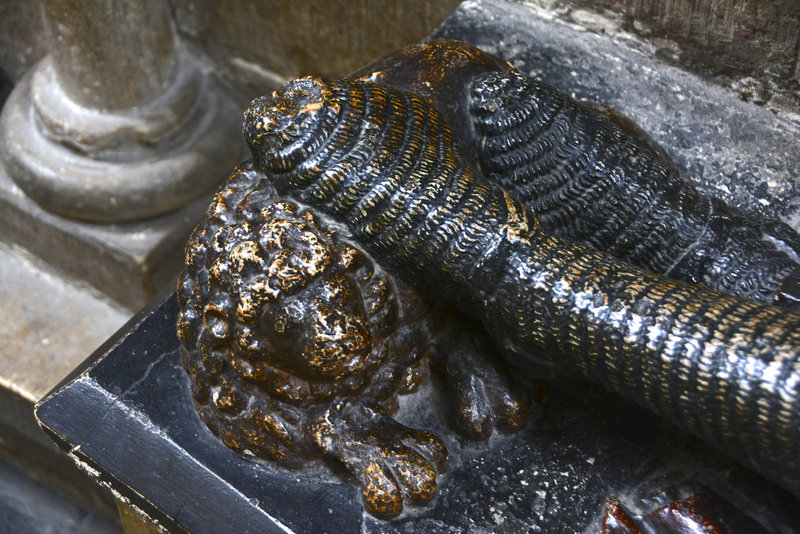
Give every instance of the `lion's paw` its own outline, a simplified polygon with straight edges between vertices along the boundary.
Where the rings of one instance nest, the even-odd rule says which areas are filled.
[[[443,443],[435,436],[428,432],[409,428],[395,421],[376,405],[369,406],[355,402],[343,402],[329,408],[312,429],[313,440],[329,455],[343,463],[351,473],[361,481],[363,502],[368,511],[377,517],[386,518],[396,516],[402,511],[404,502],[417,505],[429,502],[435,495],[437,486],[436,477],[446,468],[448,453]]]

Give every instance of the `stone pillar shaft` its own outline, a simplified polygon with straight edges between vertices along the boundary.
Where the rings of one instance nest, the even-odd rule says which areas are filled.
[[[84,106],[104,110],[123,110],[151,101],[166,91],[174,79],[176,68],[176,45],[168,5],[164,0],[44,0],[43,7],[57,79],[65,93],[74,101]]]

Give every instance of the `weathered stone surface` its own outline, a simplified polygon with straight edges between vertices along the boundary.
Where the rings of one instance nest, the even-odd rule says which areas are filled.
[[[223,4],[206,0],[172,1],[179,32],[211,58],[216,71],[246,89],[243,103],[263,92],[259,87],[298,74],[347,74],[360,64],[421,37],[442,21],[457,2],[364,2],[340,4],[320,2],[297,4],[236,2]],[[798,42],[800,5],[796,0],[751,1],[731,0],[534,0],[525,2],[578,27],[626,39],[634,34],[650,43],[662,59],[706,75],[738,92],[742,97],[777,109],[798,110],[800,70]],[[0,64],[17,80],[44,54],[39,2],[6,2],[0,5]]]
[[[16,248],[0,244],[0,328],[0,454],[46,483],[78,500],[82,505],[110,516],[114,513],[113,502],[108,494],[91,483],[52,443],[37,425],[33,416],[33,405],[103,341],[125,322],[130,312],[93,294],[86,286],[66,281],[57,273],[40,265]]]
[[[800,70],[800,47],[800,4],[795,0],[742,2],[738,0],[533,0],[533,4],[540,6],[563,20],[575,23],[594,31],[617,35],[633,34],[652,45],[661,59],[711,78],[717,83],[728,86],[738,93],[741,98],[774,109],[788,109],[796,113],[800,112]]]
[[[780,218],[796,229],[800,228],[800,190],[796,177],[800,175],[800,152],[796,149],[800,131],[800,116],[775,114],[751,102],[744,102],[727,89],[711,84],[697,76],[664,63],[650,46],[630,40],[621,40],[568,24],[537,8],[512,2],[467,1],[432,36],[438,38],[460,38],[509,61],[526,74],[533,74],[575,98],[599,102],[616,109],[634,121],[674,158],[687,178],[706,194],[716,196],[730,204]]]
[[[47,212],[25,195],[0,166],[0,225],[3,229],[2,241],[20,246],[42,259],[59,272],[89,285],[131,310],[139,309],[176,275],[182,262],[184,244],[189,234],[206,209],[210,197],[200,198],[179,211],[160,217],[136,223],[101,225],[67,219]]]
[[[217,70],[247,90],[245,104],[251,99],[265,93],[264,86],[302,74],[346,75],[362,64],[377,56],[420,39],[438,26],[459,3],[455,0],[438,1],[418,0],[402,2],[361,0],[345,2],[308,1],[304,2],[263,1],[255,3],[244,0],[222,3],[211,0],[173,2],[177,29],[180,35],[198,46],[210,56]]]
[[[123,2],[112,0],[99,3],[93,0],[71,0],[67,2],[42,2],[42,9],[51,44],[49,52],[54,57],[53,66],[61,88],[70,100],[81,106],[105,111],[123,110],[152,101],[166,92],[173,83],[178,67],[178,50],[172,27],[170,8],[166,0],[147,0],[136,2]]]
[[[37,1],[21,2],[10,1],[0,3],[0,67],[8,73],[10,78],[15,81],[20,79],[35,62],[45,54],[45,40],[43,36],[44,29],[41,14],[41,3]]]
[[[19,533],[44,534],[49,533],[70,534],[123,534],[117,523],[78,506],[55,491],[39,483],[0,458],[0,517],[2,521],[0,528],[4,533],[13,534]]]
[[[237,108],[223,95],[220,87],[187,58],[169,89],[159,98],[122,111],[110,111],[77,105],[64,91],[55,69],[56,59],[48,57],[39,62],[34,71],[22,79],[8,98],[0,116],[0,156],[7,172],[24,192],[46,210],[69,218],[103,223],[140,220],[176,210],[215,187],[219,181],[217,177],[238,159],[241,147],[237,134],[239,127]]]
[[[235,106],[220,85],[206,70],[201,59],[195,57],[176,39],[167,0],[150,0],[134,3],[113,0],[102,3],[78,0],[42,3],[49,52],[17,84],[0,114],[0,159],[13,180],[31,198],[48,211],[74,219],[105,223],[141,220],[177,210],[219,184],[218,176],[237,159],[239,121]]]

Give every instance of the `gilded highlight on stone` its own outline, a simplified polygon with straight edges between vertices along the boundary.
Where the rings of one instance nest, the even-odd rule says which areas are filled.
[[[510,432],[525,424],[528,412],[527,394],[488,355],[487,343],[386,272],[348,238],[348,232],[293,201],[280,200],[266,175],[246,164],[235,171],[209,208],[206,221],[196,229],[186,248],[186,268],[179,280],[178,296],[181,307],[178,324],[182,363],[189,375],[196,407],[204,422],[226,445],[246,455],[292,467],[304,467],[329,461],[341,463],[362,484],[365,507],[376,516],[391,517],[401,512],[404,502],[421,505],[435,496],[437,475],[444,470],[449,454],[440,440],[426,431],[408,428],[391,419],[399,395],[413,392],[428,375],[428,362],[431,351],[449,389],[458,392],[452,404],[455,428],[470,438],[486,439],[494,428]],[[262,133],[281,129],[279,119],[254,127]],[[290,143],[304,132],[290,128],[281,139]],[[248,139],[258,143],[258,134]]]
[[[523,75],[506,62],[471,45],[457,41],[437,40],[403,49],[373,62],[350,77],[414,92],[427,99],[443,114],[464,146],[466,159],[477,165],[484,174],[526,205],[550,234],[583,242],[621,259],[674,278],[758,300],[800,309],[800,290],[788,280],[800,277],[800,235],[786,224],[755,213],[734,208],[715,198],[701,194],[685,179],[669,155],[632,121],[604,105],[578,101],[536,78]]]
[[[237,170],[209,208],[207,221],[197,228],[187,247],[187,267],[179,281],[180,314],[178,327],[183,364],[190,375],[194,400],[203,420],[228,446],[245,454],[291,466],[310,465],[330,456],[344,462],[365,487],[365,504],[378,516],[396,515],[402,509],[403,495],[420,503],[431,499],[437,473],[446,465],[447,452],[436,436],[392,422],[388,414],[398,393],[413,391],[424,378],[429,339],[424,320],[427,304],[382,272],[365,255],[296,204],[278,199],[264,175],[246,166]],[[375,496],[370,479],[381,475],[385,492]],[[399,465],[414,476],[396,476]]]
[[[520,201],[466,163],[449,127],[432,105],[412,94],[366,81],[343,81],[302,78],[253,103],[245,118],[246,136],[260,139],[251,145],[255,168],[267,172],[278,193],[329,216],[347,228],[353,239],[383,265],[421,293],[455,304],[462,312],[479,320],[510,363],[582,375],[650,408],[800,495],[800,315],[787,310],[654,274],[583,244],[552,236]],[[257,132],[259,125],[281,121],[277,132]],[[284,103],[296,101],[294,118]]]

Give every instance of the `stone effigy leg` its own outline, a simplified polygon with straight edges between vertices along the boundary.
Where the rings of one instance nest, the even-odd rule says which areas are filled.
[[[580,374],[656,411],[800,495],[800,423],[800,316],[787,310],[668,279],[643,270],[587,247],[550,236],[515,198],[466,164],[447,124],[431,105],[410,94],[364,82],[332,81],[304,78],[252,103],[246,114],[245,133],[253,152],[254,166],[269,174],[278,191],[322,211],[347,226],[355,239],[417,290],[454,303],[465,313],[479,319],[512,363],[550,366],[556,372]]]
[[[616,257],[670,277],[762,301],[795,307],[800,293],[796,286],[800,271],[800,235],[788,225],[753,212],[736,209],[715,198],[702,195],[683,176],[668,154],[631,120],[602,105],[577,101],[534,77],[522,75],[508,63],[473,46],[457,41],[438,40],[402,49],[363,68],[351,77],[411,91],[431,101],[447,120],[464,147],[464,156],[531,210],[546,231],[588,244]]]

